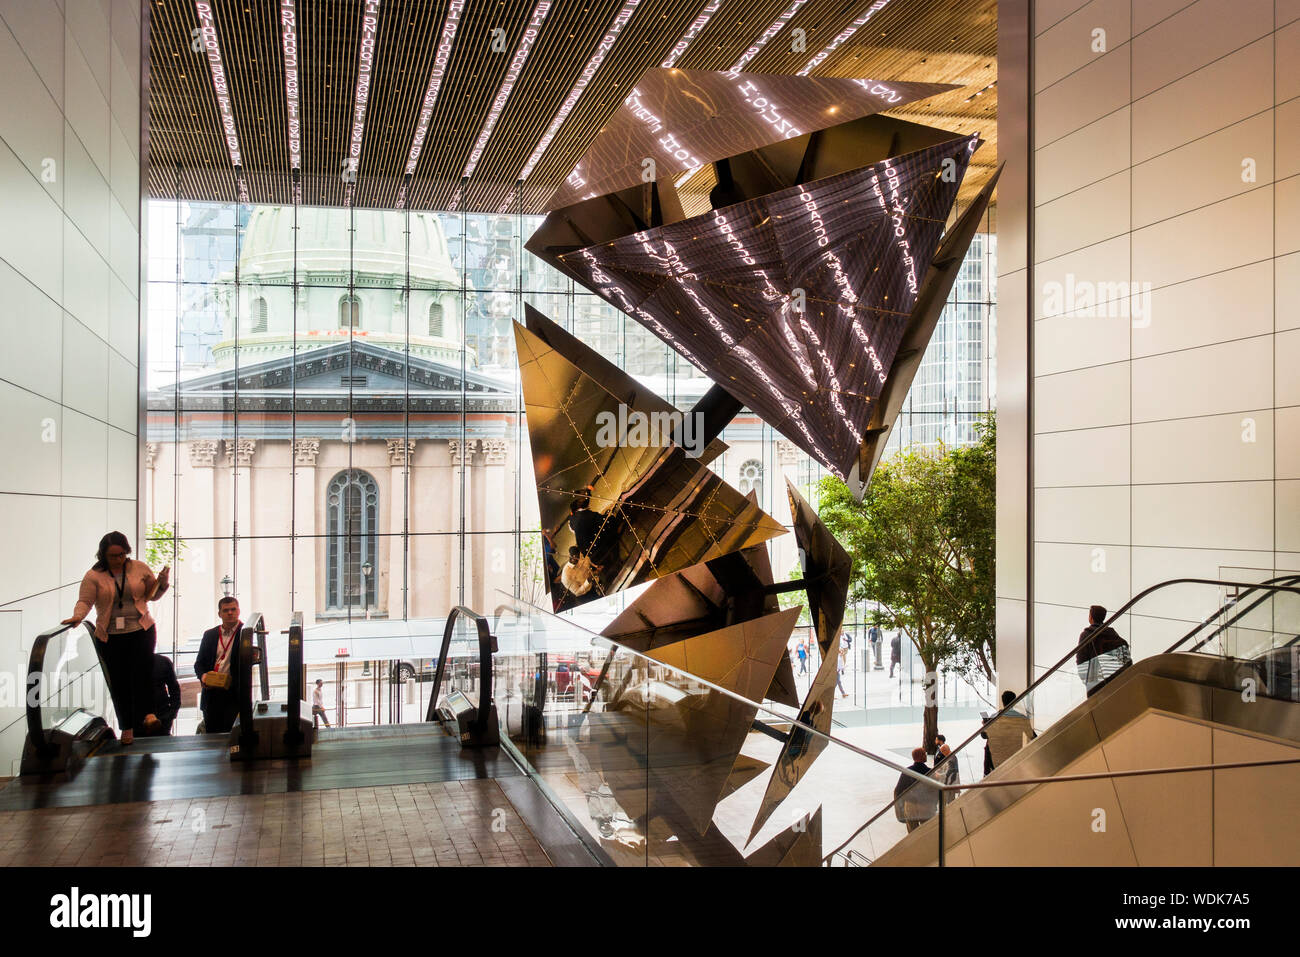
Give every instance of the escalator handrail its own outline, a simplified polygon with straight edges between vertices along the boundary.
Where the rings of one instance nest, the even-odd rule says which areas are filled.
[[[1230,606],[1236,606],[1248,595],[1262,588],[1266,591],[1246,607],[1238,610],[1236,614],[1194,645],[1188,651],[1195,652],[1272,596],[1267,586],[1284,584],[1291,585],[1300,584],[1300,574],[1289,574],[1262,582],[1234,596],[1219,609],[1219,614],[1223,614]],[[1196,626],[1165,652],[1172,653],[1201,630],[1211,619],[1207,619]]]
[[[1291,592],[1300,595],[1300,587],[1268,583],[1247,583],[1195,578],[1179,578],[1164,581],[1148,587],[1134,596],[1102,623],[1093,628],[1062,658],[1031,684],[1014,700],[997,711],[975,732],[951,750],[948,760],[952,760],[974,740],[987,732],[990,726],[1020,704],[1043,683],[1076,657],[1078,652],[1100,632],[1117,621],[1137,603],[1150,594],[1167,587],[1183,584],[1200,584],[1233,587],[1249,590],[1260,589]],[[824,863],[855,839],[858,835],[895,806],[892,800],[871,817],[837,848],[823,858]],[[1196,626],[1165,653],[1172,653],[1216,616],[1217,612]],[[1292,576],[1279,576],[1286,579]]]
[[[475,623],[479,646],[480,682],[478,707],[475,719],[475,730],[480,733],[487,727],[489,710],[491,706],[493,678],[492,659],[495,643],[487,618],[467,607],[457,605],[449,614],[444,631],[434,682],[425,721],[442,720],[437,711],[439,695],[457,619],[465,616]]]
[[[303,656],[303,612],[293,612],[288,632],[287,675],[287,715],[284,742],[290,753],[294,752],[302,742],[303,737],[300,720],[302,699],[306,692]]]
[[[30,652],[26,685],[26,719],[29,739],[37,753],[43,757],[49,754],[52,746],[43,725],[41,701],[44,666],[48,644],[54,638],[79,626],[70,624],[61,624],[41,633],[34,641]],[[92,643],[96,641],[93,630],[88,622],[83,620],[80,625],[86,629]],[[96,653],[102,665],[102,656],[96,645]],[[108,674],[104,671],[106,682]]]
[[[239,693],[240,729],[239,746],[242,754],[251,755],[255,753],[258,741],[258,736],[254,728],[252,702],[253,698],[252,679],[254,636],[265,633],[264,617],[260,612],[254,614],[249,623],[245,625],[240,634],[240,688]]]

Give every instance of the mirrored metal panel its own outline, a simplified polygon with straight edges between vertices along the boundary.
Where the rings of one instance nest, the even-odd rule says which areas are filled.
[[[953,88],[948,84],[875,81],[871,80],[656,68],[645,73],[592,142],[575,169],[552,196],[546,208],[556,210],[582,200],[640,184],[648,179],[672,180],[709,162],[922,99]]]
[[[683,672],[754,701],[768,688],[780,661],[787,658],[786,645],[801,611],[798,607],[656,648],[647,656],[670,667],[660,670],[645,661],[631,668],[605,711],[646,718],[649,726],[644,736],[628,735],[627,746],[635,754],[645,750],[648,769],[648,814],[688,822],[698,835],[705,835],[757,712],[753,706],[701,683],[683,681]],[[630,796],[623,807],[635,806],[635,796]]]
[[[703,449],[692,446],[692,417],[663,413],[661,399],[645,405],[637,395],[628,403],[536,335],[518,324],[514,325],[544,539],[553,562],[545,577],[554,608],[565,609],[783,534],[782,526],[699,462]],[[608,381],[610,370],[601,366],[596,375]]]
[[[812,619],[818,642],[824,656],[829,657],[830,648],[839,635],[847,602],[848,588],[852,572],[852,560],[809,504],[799,493],[791,481],[787,480],[787,492],[790,502],[794,530]]]
[[[769,781],[749,836],[751,842],[779,805],[793,790],[816,759],[827,747],[828,741],[797,726],[792,726],[787,740],[783,746]],[[798,721],[824,734],[830,733],[838,676],[841,636],[837,633],[823,659],[798,715]]]
[[[822,862],[822,809],[820,804],[811,817],[806,816],[781,833],[745,860],[746,865],[767,867],[780,866],[819,867]]]
[[[884,161],[863,169],[792,187],[695,217],[561,255],[559,259],[591,290],[639,321],[843,480],[857,472],[873,409],[888,376],[968,162],[979,141],[972,135]]]

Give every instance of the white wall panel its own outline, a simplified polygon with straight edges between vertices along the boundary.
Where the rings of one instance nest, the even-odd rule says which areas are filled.
[[[1236,482],[1194,484],[1133,486],[1132,491],[1133,545],[1160,545],[1195,548],[1222,548],[1240,550],[1273,551],[1273,482]]]
[[[1082,487],[1040,488],[1035,491],[1035,538],[1036,542],[1089,543],[1112,546],[1128,545],[1130,538],[1130,489],[1128,485]]]
[[[1126,170],[1074,191],[1038,207],[1035,240],[1036,259],[1041,260],[1050,259],[1128,232],[1130,228],[1128,203],[1130,187],[1130,172]]]
[[[1269,225],[1273,216],[1273,187],[1266,186],[1136,231],[1132,234],[1132,281],[1159,287],[1247,264],[1273,258],[1273,235]]]
[[[1138,163],[1273,107],[1273,39],[1266,37],[1146,96],[1133,102],[1133,161]]]
[[[1083,370],[1036,378],[1034,382],[1035,394],[1035,432],[1060,431],[1126,424],[1129,420],[1129,363],[1118,363]]]
[[[1126,106],[1037,151],[1034,161],[1036,202],[1041,205],[1094,182],[1128,169],[1130,165],[1130,110]]]
[[[1038,92],[1094,61],[1107,52],[1116,49],[1128,40],[1130,17],[1130,0],[1093,0],[1040,34],[1037,41],[1037,59],[1035,69],[1035,85]],[[1101,35],[1093,35],[1096,30],[1104,31]]]
[[[57,401],[62,392],[62,309],[42,291],[32,285],[6,263],[0,260],[0,300],[8,304],[8,308],[0,309],[0,334],[7,347],[0,351],[0,378]]]
[[[1034,97],[1034,148],[1043,147],[1130,103],[1130,47],[1126,44],[1102,56]]]
[[[1132,481],[1136,484],[1161,484],[1183,482],[1216,482],[1272,479],[1274,474],[1274,437],[1272,408],[1235,414],[1137,423],[1132,426]]]
[[[1273,261],[1265,261],[1192,279],[1144,292],[1150,307],[1140,319],[1135,320],[1132,332],[1132,347],[1134,357],[1178,351],[1226,341],[1263,335],[1272,331]]]
[[[1053,604],[1067,605],[1079,599],[1080,594],[1091,595],[1091,602],[1111,608],[1118,608],[1130,597],[1131,583],[1129,547],[1094,544],[1065,544],[1040,542],[1035,545],[1035,593],[1037,601]]]
[[[1137,422],[1272,408],[1272,336],[1253,338],[1133,360],[1133,421]]]
[[[1133,168],[1133,225],[1139,228],[1259,187],[1273,181],[1274,116],[1266,112],[1155,157]],[[1242,166],[1247,159],[1253,160],[1253,167]]]
[[[1034,473],[1036,488],[1071,486],[1128,485],[1130,478],[1130,442],[1129,425],[1115,427],[1046,433],[1036,436],[1034,444],[1035,460]]]
[[[1135,98],[1144,96],[1270,33],[1273,29],[1273,0],[1200,0],[1137,36],[1133,42],[1133,94]]]

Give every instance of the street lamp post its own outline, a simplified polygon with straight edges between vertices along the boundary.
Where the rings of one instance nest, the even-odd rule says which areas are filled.
[[[220,581],[223,591],[223,595],[226,597],[230,597],[232,593],[233,580],[228,573]]]
[[[370,577],[373,571],[373,564],[369,561],[362,563],[361,570],[363,577],[363,607],[365,620],[369,620],[369,610],[368,605]]]

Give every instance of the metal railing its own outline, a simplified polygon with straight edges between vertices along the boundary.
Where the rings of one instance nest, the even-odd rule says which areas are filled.
[[[492,701],[493,681],[493,668],[492,655],[496,648],[496,641],[485,617],[464,606],[456,606],[448,616],[441,645],[434,681],[425,721],[443,721],[438,711],[439,693],[445,672],[457,619],[463,617],[473,622],[477,632],[479,656],[479,696],[477,712],[474,721],[474,732],[481,735],[487,728]]]
[[[1271,594],[1281,592],[1300,595],[1300,587],[1295,587],[1294,582],[1300,582],[1300,575],[1286,575],[1261,583],[1241,582],[1194,578],[1183,578],[1168,580],[1150,586],[1133,597],[1103,622],[1093,627],[1071,649],[1018,696],[995,713],[975,732],[951,750],[948,760],[956,760],[956,755],[977,738],[986,734],[991,725],[1014,710],[1037,689],[1077,657],[1078,652],[1092,641],[1096,635],[1117,621],[1135,605],[1150,594],[1176,585],[1195,584],[1242,589],[1215,612],[1203,619],[1163,653],[1173,653],[1230,608],[1235,608],[1243,596],[1261,590],[1268,593],[1246,608],[1240,609],[1234,617],[1222,625],[1211,637],[1237,621]],[[876,821],[895,808],[892,801],[874,814],[846,840],[823,858],[824,863],[843,850]],[[942,785],[930,778],[923,778],[928,785],[941,792],[966,790],[982,784]],[[990,782],[987,786],[1008,786],[1014,783],[1034,783],[1027,782]],[[1112,682],[1122,670],[1107,680]],[[1204,645],[1202,640],[1192,650]],[[945,803],[941,793],[940,808]],[[1048,782],[1065,778],[1048,778]]]

